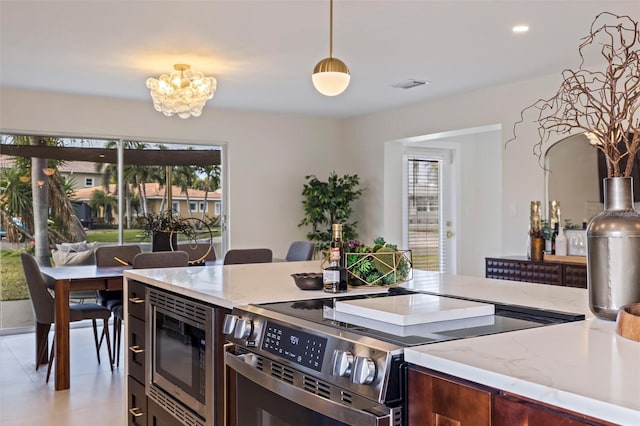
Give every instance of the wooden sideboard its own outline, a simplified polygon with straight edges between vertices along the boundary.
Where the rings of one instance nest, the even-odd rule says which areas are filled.
[[[486,262],[485,274],[486,278],[510,280],[582,288],[587,288],[587,271],[586,264],[552,260],[534,261],[522,256],[508,256],[504,257],[489,257],[485,258]]]

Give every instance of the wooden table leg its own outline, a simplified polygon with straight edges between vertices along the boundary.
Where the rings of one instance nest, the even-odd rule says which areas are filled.
[[[69,306],[69,280],[56,280],[55,283],[55,390],[62,390],[70,388],[70,366],[69,343],[69,321],[70,317]]]
[[[36,331],[35,335],[36,339],[36,365],[47,364],[48,362],[48,357],[49,353],[48,348],[48,336],[50,329],[50,324],[41,324],[36,321]],[[45,349],[40,354],[39,351],[43,344]]]

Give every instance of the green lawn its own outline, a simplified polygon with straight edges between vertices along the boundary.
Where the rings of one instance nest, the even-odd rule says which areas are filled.
[[[86,231],[87,235],[87,242],[101,242],[118,243],[118,233],[117,229],[101,229],[99,230],[90,230]],[[124,229],[124,241],[130,243],[151,242],[151,237],[145,237],[143,231],[139,229]],[[214,237],[216,237],[221,235],[220,227],[212,227],[212,233]],[[209,235],[205,233],[202,238],[208,239]]]
[[[29,294],[21,263],[19,250],[0,250],[0,300],[20,300],[29,298]]]
[[[118,243],[118,229],[101,229],[99,230],[90,230],[86,231],[88,242],[99,242]],[[150,242],[150,237],[145,238],[142,230],[138,229],[124,229],[124,242]]]
[[[0,300],[21,300],[30,298],[23,272],[20,256],[20,250],[6,250],[0,250]],[[118,244],[118,229],[100,230],[91,230],[87,231],[87,241],[92,242],[111,243]],[[124,230],[124,240],[128,243],[137,243],[150,242],[150,237],[145,238],[143,232],[139,229],[132,229],[128,230]],[[220,236],[220,227],[212,228],[214,236]]]

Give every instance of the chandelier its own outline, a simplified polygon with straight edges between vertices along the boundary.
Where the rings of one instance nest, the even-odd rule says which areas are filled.
[[[333,57],[333,0],[330,0],[330,54],[328,58],[323,59],[317,63],[313,70],[312,79],[315,88],[322,94],[326,96],[336,96],[345,91],[350,81],[350,73],[348,68],[344,62],[337,58]]]
[[[192,72],[189,65],[183,64],[174,64],[175,71],[168,75],[163,73],[158,79],[152,78],[147,78],[146,84],[150,91],[155,109],[167,116],[171,116],[177,114],[180,118],[185,119],[191,116],[199,117],[206,102],[213,97],[216,88],[217,82],[214,77],[205,77],[203,73],[197,72]]]

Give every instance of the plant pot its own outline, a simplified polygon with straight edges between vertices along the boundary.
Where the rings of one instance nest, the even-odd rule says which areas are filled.
[[[633,208],[633,179],[629,177],[603,178],[604,190],[604,210],[592,219],[587,228],[587,280],[590,308],[594,315],[602,319],[615,320],[618,311],[622,306],[640,301],[640,214]]]
[[[169,251],[174,251],[172,249],[177,247],[177,233],[173,233],[168,231],[162,231],[153,233],[152,238],[152,252]]]

